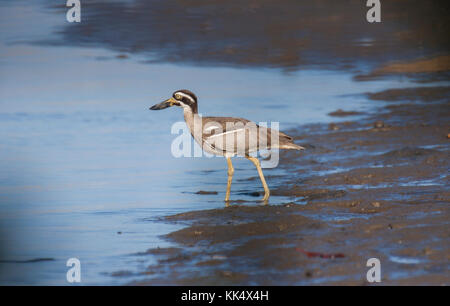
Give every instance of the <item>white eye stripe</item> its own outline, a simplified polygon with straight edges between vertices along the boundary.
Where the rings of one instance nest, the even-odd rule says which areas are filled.
[[[179,95],[188,99],[194,103],[195,103],[195,101],[191,96],[186,94],[182,92],[177,92],[176,91],[175,96],[178,95]]]

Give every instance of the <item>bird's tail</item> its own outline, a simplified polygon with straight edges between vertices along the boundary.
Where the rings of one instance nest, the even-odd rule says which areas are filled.
[[[288,149],[301,150],[305,150],[305,148],[294,143],[289,143],[291,144],[286,144],[280,145],[280,149]]]
[[[305,148],[294,143],[292,137],[287,135],[282,132],[278,131],[276,131],[278,140],[276,143],[272,142],[273,131],[269,128],[265,128],[259,127],[259,129],[263,129],[267,138],[268,144],[271,149],[287,149],[300,150],[304,150]]]
[[[304,150],[305,148],[294,143],[292,137],[285,134],[281,132],[277,132],[279,133],[279,149],[289,149],[300,150]]]

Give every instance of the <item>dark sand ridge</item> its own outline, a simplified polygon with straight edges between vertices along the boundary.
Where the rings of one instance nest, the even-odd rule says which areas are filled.
[[[383,65],[380,67],[375,69],[366,75],[362,74],[355,76],[354,80],[362,81],[367,80],[371,80],[390,75],[405,75],[422,82],[431,82],[443,80],[444,81],[448,80],[450,76],[450,55],[444,55],[428,58],[418,58],[406,61],[396,61]]]
[[[176,243],[178,248],[151,249],[141,255],[151,254],[158,257],[158,263],[142,272],[149,279],[135,284],[220,285],[365,284],[366,260],[374,256],[382,261],[382,284],[449,284],[450,241],[449,218],[450,191],[448,187],[449,153],[450,87],[431,87],[426,90],[414,89],[387,90],[380,93],[368,93],[369,97],[395,102],[383,108],[376,114],[366,116],[363,120],[342,122],[330,126],[318,124],[305,126],[290,132],[301,143],[307,147],[305,154],[298,155],[293,152],[283,152],[279,167],[290,167],[291,176],[279,177],[272,184],[272,196],[291,196],[293,201],[280,206],[249,206],[236,204],[228,208],[189,212],[166,217],[162,222],[184,222],[188,227],[169,234],[165,238]]]
[[[245,1],[193,0],[179,1],[175,0],[155,1],[142,0],[128,1],[105,1],[93,0],[83,5],[83,21],[75,26],[68,23],[62,29],[58,28],[56,38],[38,42],[43,44],[97,47],[118,51],[119,57],[125,59],[134,54],[141,54],[148,62],[172,62],[195,65],[281,68],[287,71],[308,68],[351,69],[357,74],[365,75],[370,71],[362,71],[390,61],[409,60],[431,56],[447,55],[450,48],[450,18],[450,2],[437,0],[408,0],[386,1],[382,2],[382,22],[371,24],[366,21],[366,1],[354,0],[326,1],[292,0],[253,0]],[[62,4],[50,7],[59,14],[65,13],[66,7]],[[377,72],[397,70],[402,67],[386,67]]]

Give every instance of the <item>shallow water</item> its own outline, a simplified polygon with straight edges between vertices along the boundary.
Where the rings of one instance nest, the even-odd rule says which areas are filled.
[[[54,32],[65,25],[64,15],[45,9],[42,2],[0,2],[0,211],[1,267],[0,284],[66,284],[66,260],[73,257],[80,258],[82,266],[82,284],[121,284],[125,279],[110,277],[113,271],[139,271],[151,262],[152,258],[132,255],[150,248],[169,245],[158,237],[179,228],[182,224],[167,224],[154,221],[162,216],[192,210],[222,207],[226,183],[226,162],[218,158],[174,158],[169,150],[176,135],[170,134],[173,122],[182,120],[181,109],[150,112],[148,107],[168,97],[176,89],[189,88],[199,96],[200,113],[209,115],[240,116],[259,122],[279,121],[282,131],[301,124],[346,120],[326,116],[338,108],[369,112],[374,106],[361,93],[409,86],[408,81],[392,81],[354,82],[351,74],[343,71],[309,70],[286,72],[281,69],[224,67],[201,67],[171,63],[144,63],[144,55],[134,55],[126,59],[116,58],[117,52],[100,48],[58,47],[29,43],[35,41],[54,38]],[[238,159],[235,163],[235,175],[231,198],[257,202],[246,193],[261,189],[259,181],[246,179],[258,175],[250,163]],[[280,184],[276,177],[286,175],[288,170],[277,169],[270,172],[269,186]],[[273,196],[271,204],[285,203],[293,199]],[[46,257],[51,260],[25,263],[9,262],[32,260]],[[218,191],[212,195],[196,195],[199,190]]]

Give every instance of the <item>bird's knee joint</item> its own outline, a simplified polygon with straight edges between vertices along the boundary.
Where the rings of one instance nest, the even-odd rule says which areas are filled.
[[[228,175],[231,176],[234,174],[234,169],[229,169],[228,171]]]

